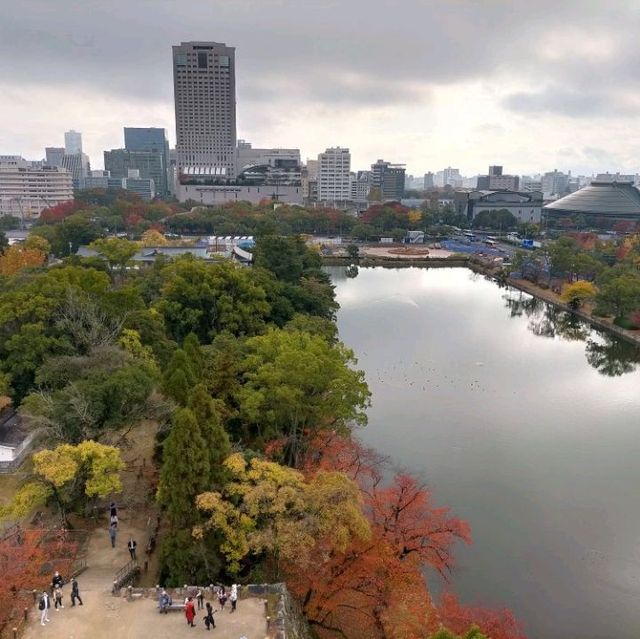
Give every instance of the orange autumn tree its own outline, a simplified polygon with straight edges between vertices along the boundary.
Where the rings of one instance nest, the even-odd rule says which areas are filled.
[[[445,576],[452,567],[452,547],[459,540],[470,542],[469,528],[466,523],[452,516],[448,509],[434,507],[429,491],[413,477],[405,474],[398,474],[389,485],[383,482],[386,459],[355,441],[330,433],[322,433],[310,446],[305,465],[305,472],[312,476],[318,472],[342,472],[359,485],[372,533],[371,538],[362,540],[354,539],[354,543],[344,551],[338,552],[331,548],[331,540],[319,540],[313,560],[313,570],[307,570],[293,562],[289,566],[287,583],[301,604],[306,618],[320,637],[352,639],[365,636],[375,639],[406,639],[424,637],[426,630],[438,616],[422,572],[427,565]]]
[[[494,612],[479,608],[463,608],[453,597],[445,598],[440,605],[433,601],[423,572],[427,566],[447,578],[453,565],[452,549],[457,541],[471,542],[468,524],[450,515],[449,509],[434,506],[430,492],[415,478],[406,474],[397,474],[389,484],[383,481],[388,460],[357,442],[331,433],[322,433],[311,445],[305,463],[305,473],[312,475],[317,472],[340,471],[359,484],[372,532],[371,539],[357,540],[345,552],[336,552],[330,548],[330,540],[319,541],[313,561],[313,570],[307,570],[293,562],[289,566],[287,584],[300,602],[309,622],[322,639],[355,639],[366,636],[375,639],[423,639],[443,627],[458,632],[467,632],[474,623],[491,639],[521,639],[522,635],[512,615],[507,611]]]
[[[46,259],[46,255],[41,251],[37,249],[20,247],[16,244],[7,248],[0,257],[0,275],[10,276],[27,267],[37,267],[43,265]]]

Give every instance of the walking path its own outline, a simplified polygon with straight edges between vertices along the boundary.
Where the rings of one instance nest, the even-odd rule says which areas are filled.
[[[130,533],[137,540],[139,549],[143,547],[144,535],[142,530],[133,528],[121,517],[115,550],[111,548],[107,528],[96,530],[90,539],[87,556],[87,570],[78,577],[79,589],[84,605],[71,607],[69,583],[64,586],[64,609],[57,612],[52,607],[49,612],[49,622],[43,628],[40,624],[40,612],[35,605],[24,633],[23,639],[138,639],[148,637],[156,639],[181,639],[206,632],[201,614],[197,616],[195,629],[188,627],[183,612],[173,612],[166,615],[158,614],[156,599],[142,599],[129,602],[126,598],[111,596],[111,587],[115,573],[130,560],[127,545]],[[239,601],[237,611],[231,615],[228,610],[215,614],[216,628],[210,632],[220,639],[265,639],[265,626],[264,605],[261,600],[253,598]]]

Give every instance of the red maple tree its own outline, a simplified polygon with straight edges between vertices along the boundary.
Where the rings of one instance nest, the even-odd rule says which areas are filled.
[[[17,527],[11,533],[0,540],[0,597],[0,633],[5,626],[13,623],[22,616],[24,608],[33,605],[32,590],[41,591],[49,587],[53,573],[56,569],[64,577],[69,575],[78,547],[74,541],[69,541],[64,531],[49,531],[42,529],[23,530]]]

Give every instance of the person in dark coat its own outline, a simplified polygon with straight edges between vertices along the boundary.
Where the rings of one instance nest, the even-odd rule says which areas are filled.
[[[71,598],[72,606],[76,606],[75,601],[77,598],[79,605],[83,605],[83,602],[80,596],[79,591],[79,587],[77,581],[74,576],[71,581],[72,586],[71,591]]]
[[[64,581],[62,577],[59,573],[60,572],[56,571],[52,579],[51,586],[52,592],[57,587],[62,587],[64,583]]]
[[[210,630],[211,628],[215,628],[214,611],[211,603],[206,601],[206,615],[203,619],[207,630]]]
[[[134,537],[130,537],[127,546],[132,560],[137,560],[136,554],[137,542],[132,538]]]

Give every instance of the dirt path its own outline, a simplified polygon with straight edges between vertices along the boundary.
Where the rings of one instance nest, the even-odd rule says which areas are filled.
[[[87,570],[78,577],[80,592],[84,605],[71,607],[69,584],[64,587],[64,608],[57,613],[53,608],[49,612],[49,622],[43,628],[40,624],[40,615],[36,605],[23,635],[24,639],[46,638],[65,639],[136,639],[147,637],[158,639],[178,639],[206,632],[200,613],[196,628],[189,628],[182,612],[159,615],[154,599],[143,599],[132,601],[111,595],[111,588],[115,572],[129,561],[129,554],[126,546],[130,533],[141,547],[144,533],[143,529],[133,527],[126,514],[121,512],[116,548],[112,550],[106,526],[95,531],[90,539],[87,556]],[[260,599],[239,600],[237,613],[231,614],[227,611],[216,614],[217,627],[212,632],[220,639],[240,639],[243,635],[248,639],[265,639],[264,605]]]

